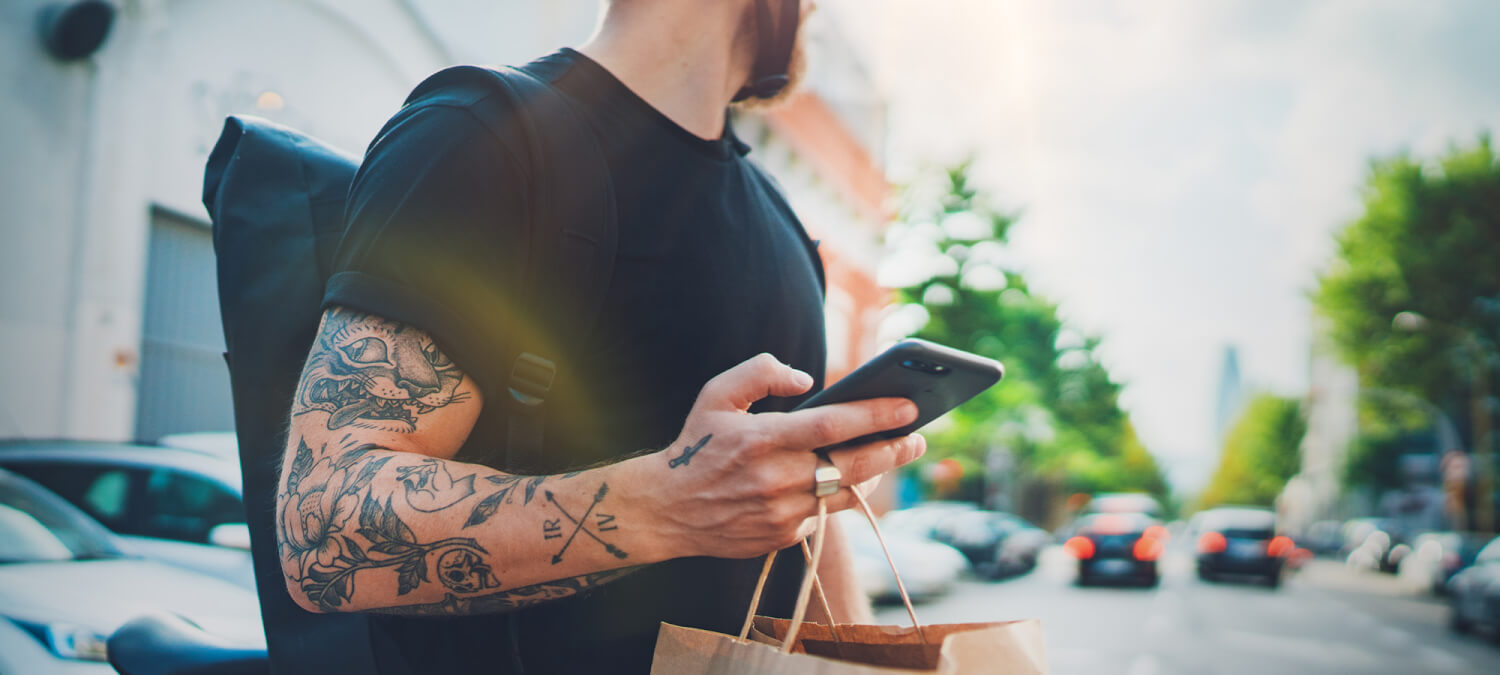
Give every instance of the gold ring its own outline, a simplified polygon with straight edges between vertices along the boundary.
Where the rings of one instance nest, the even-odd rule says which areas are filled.
[[[838,493],[843,474],[824,453],[817,453],[818,463],[814,476],[814,495],[819,498],[831,496]]]

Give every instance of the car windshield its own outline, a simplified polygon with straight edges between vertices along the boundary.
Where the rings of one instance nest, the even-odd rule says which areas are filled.
[[[1148,515],[1137,513],[1109,513],[1088,516],[1080,524],[1079,531],[1095,534],[1126,534],[1142,532],[1154,522]]]
[[[1224,536],[1234,538],[1267,539],[1274,536],[1275,516],[1270,510],[1246,509],[1224,509],[1205,512],[1203,522],[1205,528],[1221,532]]]
[[[0,475],[0,563],[49,562],[87,559],[119,555],[99,526],[86,520],[83,515],[69,512],[66,504],[33,485],[25,484],[13,476]]]

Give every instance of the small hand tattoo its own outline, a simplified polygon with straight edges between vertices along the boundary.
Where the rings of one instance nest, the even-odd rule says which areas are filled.
[[[695,444],[684,449],[681,455],[669,461],[669,468],[674,469],[680,466],[688,465],[695,454],[704,447],[712,437],[712,434],[708,434]]]

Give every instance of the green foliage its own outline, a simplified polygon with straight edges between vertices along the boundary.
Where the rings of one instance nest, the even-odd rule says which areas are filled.
[[[1299,401],[1261,393],[1252,399],[1230,430],[1220,457],[1220,464],[1198,501],[1200,507],[1206,508],[1226,504],[1271,506],[1286,483],[1300,469],[1300,445],[1307,428]]]
[[[1455,149],[1433,163],[1403,155],[1373,163],[1364,192],[1364,213],[1338,236],[1339,253],[1334,265],[1322,278],[1313,299],[1319,311],[1330,319],[1332,337],[1341,354],[1359,369],[1364,384],[1407,391],[1439,404],[1463,399],[1463,387],[1482,360],[1478,353],[1494,345],[1476,345],[1476,338],[1494,337],[1500,328],[1500,220],[1500,161],[1486,135],[1473,148]],[[1401,312],[1414,312],[1427,320],[1405,325],[1393,321]]]
[[[1333,340],[1341,355],[1356,368],[1365,391],[1401,392],[1444,409],[1469,448],[1475,447],[1471,401],[1480,394],[1493,395],[1496,371],[1496,336],[1500,334],[1500,162],[1488,136],[1481,136],[1472,147],[1451,149],[1442,157],[1429,161],[1402,155],[1373,162],[1364,188],[1364,213],[1340,232],[1336,262],[1322,278],[1313,299],[1317,308],[1329,321]],[[1433,424],[1431,412],[1409,403],[1397,410],[1390,401],[1361,401],[1360,436],[1352,445],[1343,470],[1344,487],[1366,487],[1379,491],[1400,487],[1399,458],[1407,452],[1412,432]]]
[[[1117,401],[1121,389],[1095,357],[1100,340],[1065,329],[1054,304],[1032,292],[1021,275],[1008,266],[1003,245],[1014,217],[990,206],[970,182],[967,165],[960,165],[933,179],[909,187],[901,221],[890,232],[891,243],[914,265],[925,265],[932,271],[898,289],[898,298],[927,318],[915,336],[994,358],[1006,364],[1005,380],[928,429],[929,461],[955,456],[968,465],[984,467],[986,454],[994,447],[1007,448],[1015,458],[1021,481],[1043,480],[1069,491],[1145,490],[1165,499],[1168,487],[1154,459],[1139,441]]]

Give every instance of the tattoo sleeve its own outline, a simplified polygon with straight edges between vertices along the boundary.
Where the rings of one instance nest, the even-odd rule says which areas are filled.
[[[399,323],[337,309],[328,312],[298,389],[278,499],[277,540],[289,591],[300,604],[314,611],[372,611],[416,615],[502,612],[579,593],[628,574],[636,562],[627,551],[628,520],[613,507],[607,468],[554,476],[520,476],[431,456],[458,449],[422,446],[425,435],[442,434],[439,409],[466,404],[462,373],[440,353],[425,333]],[[394,451],[378,441],[395,434],[423,453]]]

